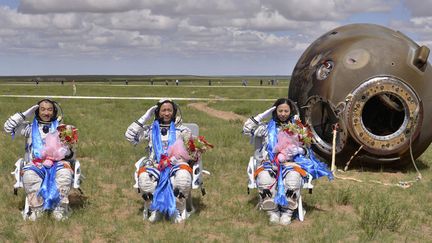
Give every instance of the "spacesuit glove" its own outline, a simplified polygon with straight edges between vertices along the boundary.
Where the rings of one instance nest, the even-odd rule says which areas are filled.
[[[25,120],[28,116],[32,115],[37,108],[38,110],[39,105],[35,105],[21,113],[21,112],[16,113],[10,117],[6,121],[4,124],[4,130],[8,133],[13,134],[16,127],[20,126]]]
[[[4,124],[4,129],[7,133],[12,134],[14,133],[14,129],[20,125],[24,120],[24,118],[22,114],[21,113],[17,113],[8,118]]]
[[[157,107],[155,104],[154,106],[153,106],[147,110],[145,114],[137,120],[140,125],[143,126],[145,123],[147,121],[152,117],[154,112]]]
[[[143,127],[135,121],[126,129],[125,136],[127,140],[131,143],[135,145],[139,142],[139,138],[138,135],[143,129]]]
[[[39,107],[39,105],[35,105],[31,107],[30,108],[23,112],[22,111],[22,115],[26,118],[27,118],[32,115],[34,114],[35,110],[37,110]]]
[[[262,113],[261,113],[254,117],[254,118],[258,123],[262,121],[264,119],[271,115],[272,113],[276,108],[277,107],[273,106],[272,107]]]

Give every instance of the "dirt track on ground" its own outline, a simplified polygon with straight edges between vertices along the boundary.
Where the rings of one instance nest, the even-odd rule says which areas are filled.
[[[200,103],[192,103],[188,104],[188,107],[191,107],[203,112],[213,117],[214,117],[229,121],[230,120],[237,120],[246,121],[247,119],[247,117],[242,116],[230,111],[224,111],[218,110],[208,107],[206,103],[198,102]]]

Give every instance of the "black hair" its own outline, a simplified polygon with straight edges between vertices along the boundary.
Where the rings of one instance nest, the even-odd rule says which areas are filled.
[[[58,113],[58,109],[57,107],[58,103],[50,99],[42,99],[36,104],[39,105],[43,102],[47,102],[51,104],[52,104],[53,108],[53,116],[50,121],[51,122],[57,119]],[[39,114],[39,108],[35,110],[35,117],[36,117],[38,121],[42,121]]]
[[[279,119],[277,115],[277,107],[282,104],[287,104],[289,107],[290,108],[290,112],[287,122],[290,122],[295,115],[299,115],[299,111],[296,104],[291,100],[286,98],[280,98],[272,105],[276,107],[276,108],[272,113],[272,118],[278,123],[282,123]]]
[[[167,99],[168,100],[159,101],[157,104],[157,108],[155,110],[155,120],[159,120],[160,123],[162,123],[162,119],[159,116],[160,109],[162,105],[166,103],[170,103],[173,107],[173,115],[171,121],[175,121],[177,113],[178,108],[176,104],[172,101]]]

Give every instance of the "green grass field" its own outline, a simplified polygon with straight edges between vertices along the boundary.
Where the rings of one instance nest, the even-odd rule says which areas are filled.
[[[131,122],[138,118],[157,101],[133,100],[100,100],[58,99],[65,113],[65,123],[75,125],[80,131],[78,156],[86,178],[82,185],[86,199],[72,203],[73,213],[67,222],[57,222],[47,216],[36,222],[24,222],[20,214],[24,201],[24,191],[19,191],[18,196],[12,195],[14,179],[10,173],[14,168],[14,163],[23,153],[24,139],[18,137],[13,140],[4,132],[0,132],[0,169],[2,173],[0,180],[0,242],[154,242],[158,241],[189,242],[343,242],[364,241],[387,242],[432,242],[432,177],[431,166],[432,153],[430,148],[417,160],[424,179],[407,189],[368,182],[374,180],[394,184],[400,181],[412,180],[417,175],[410,166],[400,172],[383,168],[379,170],[358,167],[342,175],[361,179],[366,183],[336,179],[330,182],[325,178],[315,181],[313,194],[302,191],[304,206],[307,212],[304,222],[295,221],[287,227],[269,225],[267,214],[256,210],[257,197],[256,190],[247,195],[246,166],[252,151],[249,139],[241,134],[242,121],[227,121],[210,116],[187,106],[190,101],[179,101],[184,121],[199,123],[201,133],[216,147],[204,155],[204,168],[212,173],[204,178],[207,194],[201,197],[199,190],[193,192],[194,205],[198,211],[183,224],[174,224],[164,221],[153,224],[142,221],[142,200],[132,187],[133,183],[134,162],[143,155],[144,145],[133,146],[126,141],[123,134]],[[92,84],[77,84],[77,95],[84,96],[196,97],[206,97],[237,99],[250,98],[274,100],[287,95],[287,85],[266,88],[244,87],[122,86]],[[71,85],[45,84],[37,86],[13,85],[2,83],[0,87],[0,95],[72,95]],[[262,111],[272,105],[273,101],[227,101],[215,100],[208,103],[212,108],[234,112],[247,117]],[[0,97],[0,120],[2,124],[12,113],[25,110],[41,98],[12,98]]]

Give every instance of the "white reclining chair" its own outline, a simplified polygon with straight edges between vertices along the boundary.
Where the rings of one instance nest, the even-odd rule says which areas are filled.
[[[250,189],[254,189],[258,187],[255,180],[254,173],[255,172],[259,165],[254,155],[250,157],[250,158],[247,169],[248,179],[248,194],[250,193]],[[313,186],[312,181],[313,178],[311,174],[307,173],[307,175],[303,181],[303,185],[302,188],[304,189],[308,189],[308,193],[312,193]],[[298,199],[298,208],[297,208],[299,221],[303,221],[304,220],[304,216],[306,212],[303,207],[301,192],[300,195]],[[262,146],[262,138],[260,137],[254,137],[252,138],[252,142],[254,145],[254,151],[260,150]],[[260,201],[258,206],[260,207],[261,201]]]
[[[200,158],[198,162],[193,165],[192,170],[192,189],[200,189],[203,196],[206,194],[205,188],[204,188],[202,176],[203,173],[210,175],[210,172],[203,170],[202,159]],[[189,195],[188,199],[186,203],[186,211],[181,214],[185,219],[191,215],[195,210],[193,206],[192,199],[192,195]],[[135,183],[133,187],[139,191],[138,180],[138,172],[142,162],[147,157],[143,157],[134,164],[136,169],[134,175],[135,179]],[[195,137],[199,136],[199,126],[194,123],[183,123],[184,126],[188,127],[191,131],[192,135]],[[148,210],[147,208],[143,210]]]
[[[25,160],[22,158],[20,158],[16,161],[15,166],[15,170],[10,174],[14,175],[16,182],[13,186],[14,188],[13,190],[15,195],[19,194],[18,193],[18,188],[23,188],[22,175],[22,170],[25,164]],[[81,173],[80,164],[79,160],[75,159],[72,163],[71,161],[71,166],[74,171],[73,178],[73,186],[72,188],[79,190],[82,195],[83,193],[81,189],[80,190],[80,185],[82,181],[81,175],[84,179],[84,177]],[[23,219],[26,220],[29,212],[30,211],[29,204],[27,197],[26,197],[25,201],[25,205],[23,210],[22,213]]]

